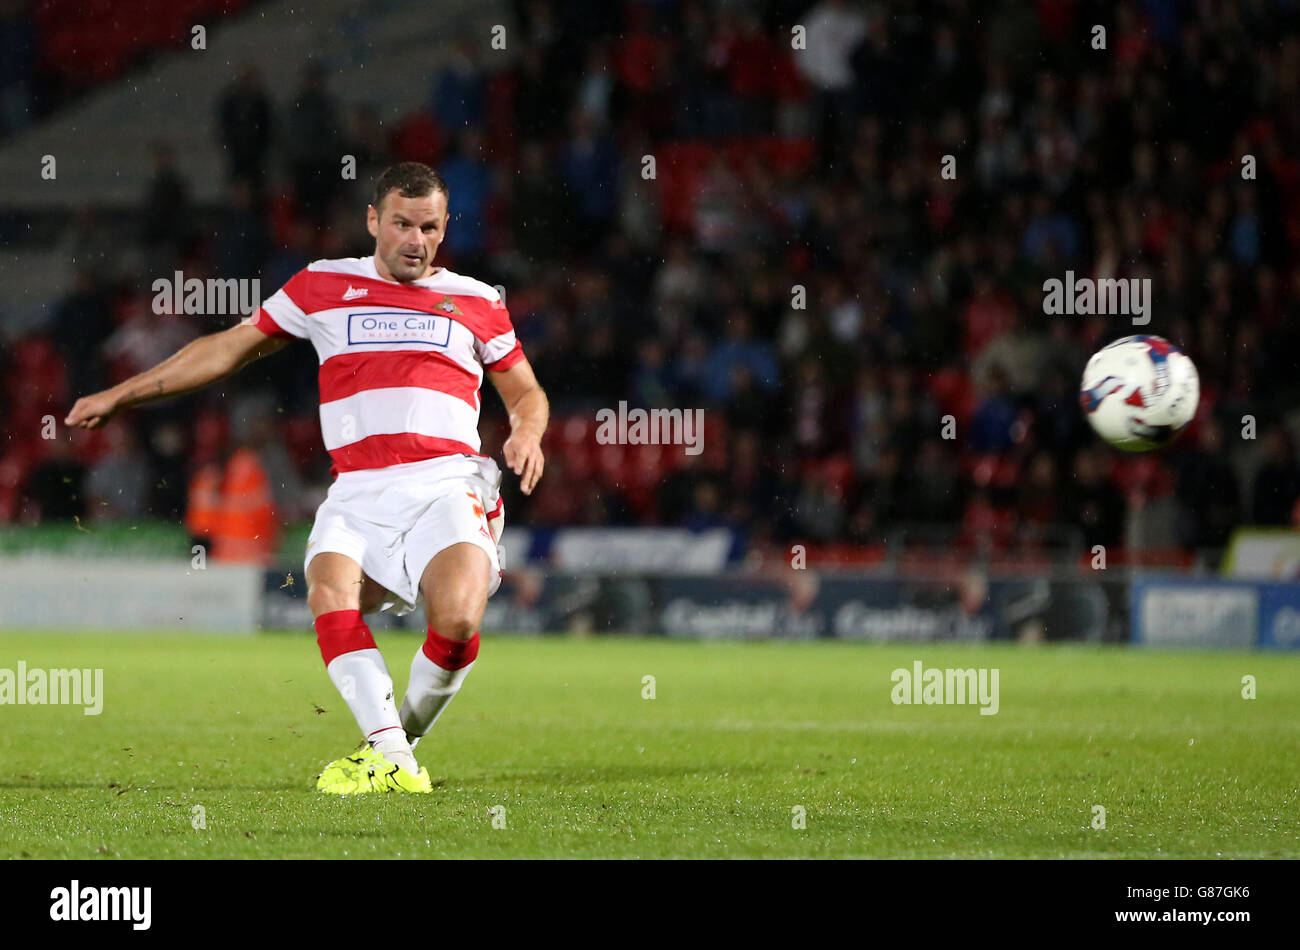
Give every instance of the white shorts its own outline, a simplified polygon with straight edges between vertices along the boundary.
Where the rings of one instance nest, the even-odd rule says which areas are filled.
[[[400,616],[410,612],[423,600],[419,587],[420,578],[434,555],[459,541],[475,544],[487,553],[491,564],[489,597],[501,583],[501,556],[497,545],[502,521],[499,490],[501,473],[493,459],[457,454],[388,468],[340,473],[317,512],[307,544],[304,567],[319,553],[340,553],[359,563],[366,575],[390,592],[379,608]]]

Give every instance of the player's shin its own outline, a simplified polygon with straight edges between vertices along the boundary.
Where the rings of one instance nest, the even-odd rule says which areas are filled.
[[[395,707],[393,682],[385,663],[359,610],[341,610],[322,614],[315,621],[318,641],[328,674],[353,714],[365,737],[386,759],[414,774],[419,770]]]
[[[469,640],[457,641],[443,637],[430,627],[425,642],[413,657],[406,695],[402,703],[400,719],[413,749],[419,739],[427,733],[458,691],[473,665],[478,653],[479,637],[477,631]]]

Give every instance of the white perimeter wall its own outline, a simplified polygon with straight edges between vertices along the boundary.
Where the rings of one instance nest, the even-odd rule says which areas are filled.
[[[188,562],[144,560],[112,560],[44,557],[0,557],[0,629],[48,628],[137,630],[150,627],[238,634],[253,634],[259,616],[262,570],[254,566],[209,565],[203,570],[194,570]]]

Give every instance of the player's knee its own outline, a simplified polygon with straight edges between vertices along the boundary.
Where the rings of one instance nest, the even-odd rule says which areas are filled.
[[[309,608],[314,616],[341,610],[355,610],[360,608],[359,592],[357,584],[345,585],[327,581],[322,581],[310,585],[307,598]]]
[[[448,639],[460,641],[469,640],[477,632],[479,625],[479,620],[466,612],[434,614],[430,618],[430,625],[442,636]]]
[[[479,630],[482,617],[482,606],[464,601],[441,598],[430,605],[427,613],[430,626],[443,637],[454,640],[468,640]]]

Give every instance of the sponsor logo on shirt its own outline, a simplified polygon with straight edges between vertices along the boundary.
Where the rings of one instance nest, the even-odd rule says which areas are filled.
[[[406,311],[390,311],[386,312],[356,312],[348,314],[348,344],[421,344],[446,348],[450,342],[451,320],[444,316]]]

